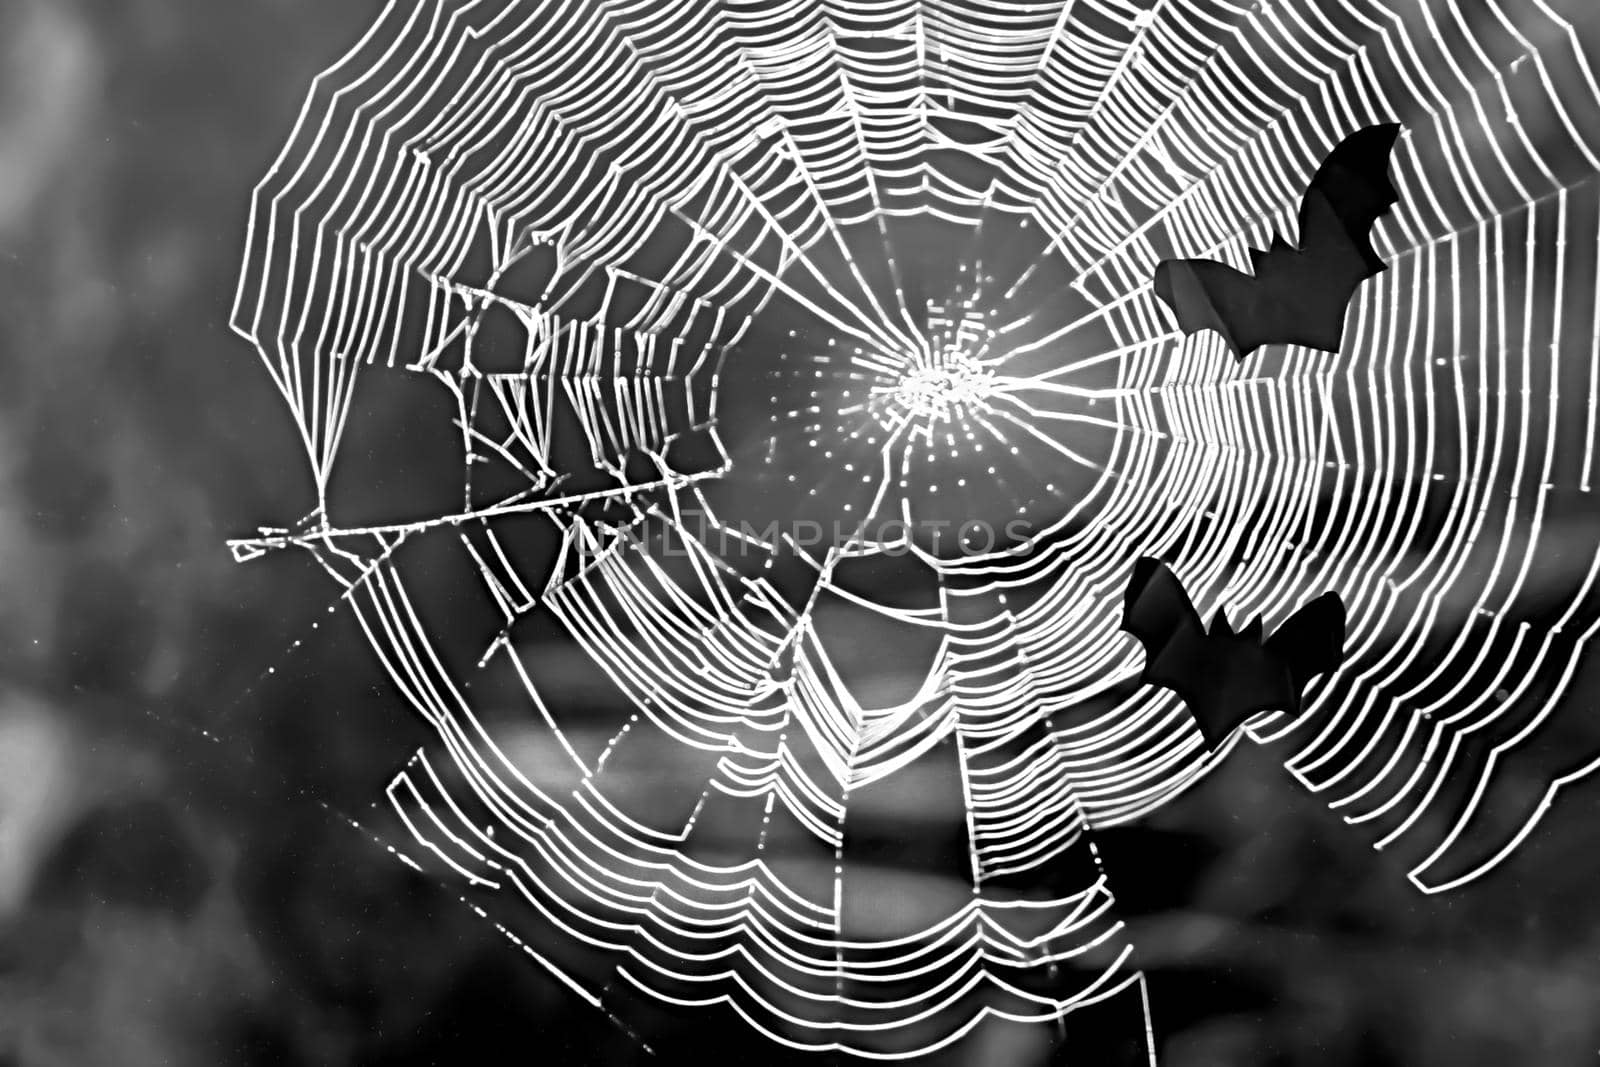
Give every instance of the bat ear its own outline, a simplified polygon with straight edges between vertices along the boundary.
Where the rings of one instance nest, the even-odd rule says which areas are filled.
[[[1240,632],[1240,636],[1259,642],[1263,634],[1263,622],[1259,615],[1252,619]]]
[[[1213,636],[1233,636],[1233,631],[1224,609],[1220,605],[1214,614],[1208,633]]]

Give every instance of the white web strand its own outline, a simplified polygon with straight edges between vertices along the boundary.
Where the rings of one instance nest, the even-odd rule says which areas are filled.
[[[254,202],[233,324],[259,351],[298,425],[318,494],[308,520],[235,545],[240,559],[283,544],[310,548],[343,586],[385,669],[440,738],[397,777],[389,794],[420,842],[474,885],[514,893],[570,947],[540,958],[595,1004],[638,990],[671,1004],[726,1004],[778,1042],[883,1057],[925,1053],[957,1041],[987,1017],[1051,1020],[1137,986],[1090,829],[1137,820],[1173,798],[1217,762],[1172,694],[1134,685],[1140,655],[1116,625],[1131,558],[1170,552],[1203,609],[1279,621],[1313,593],[1336,589],[1351,609],[1346,669],[1314,686],[1305,718],[1255,724],[1301,782],[1385,846],[1408,849],[1422,891],[1463,885],[1504,859],[1567,785],[1600,769],[1600,752],[1550,754],[1600,615],[1592,478],[1600,372],[1600,133],[1586,44],[1543,4],[1066,2],[425,2],[394,5],[316,87]],[[1148,287],[1153,265],[1171,255],[1234,263],[1292,227],[1307,176],[1348,131],[1383,120],[1405,124],[1391,169],[1401,200],[1373,237],[1389,269],[1357,293],[1341,355],[1274,347],[1236,367],[1216,336],[1179,337]],[[850,474],[845,522],[1034,516],[1022,543],[927,557],[938,600],[914,609],[864,597],[834,568],[896,544],[863,534],[817,552],[749,531],[712,490],[750,465],[728,440],[730,369],[773,356],[770,325],[782,316],[794,345],[771,380],[810,386],[778,402],[767,452],[817,450],[814,484],[796,464],[782,491],[819,502],[836,470]],[[463,474],[459,510],[343,524],[333,477],[371,377],[401,375],[449,396]],[[889,892],[851,858],[850,827],[890,801],[898,778],[956,774],[952,821],[966,845],[966,895],[882,937],[853,917]],[[852,691],[827,641],[829,603],[937,641],[911,694],[880,702]],[[448,546],[488,620],[485,643],[456,663],[460,619],[409,594],[406,550],[425,539]],[[525,710],[518,756],[503,746],[471,680],[494,666],[512,673]],[[921,293],[931,262],[904,249],[921,224],[962,231],[959,292]],[[596,706],[566,692],[526,630],[557,632],[606,689]],[[681,804],[639,792],[634,760],[657,761]],[[1500,787],[1511,763],[1546,787],[1533,806]],[[522,523],[536,523],[550,551],[532,562]],[[729,564],[728,537],[773,572]]]

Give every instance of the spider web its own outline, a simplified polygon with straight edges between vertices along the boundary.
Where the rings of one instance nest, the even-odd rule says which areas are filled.
[[[1037,1022],[1133,996],[1152,1060],[1147,1007],[1092,830],[1142,818],[1200,779],[1243,736],[1277,743],[1290,772],[1383,847],[1404,852],[1424,893],[1465,885],[1503,860],[1566,786],[1600,767],[1593,742],[1574,741],[1572,691],[1600,617],[1592,487],[1600,363],[1597,85],[1577,34],[1544,4],[1304,2],[985,4],[966,0],[639,2],[425,0],[388,6],[363,40],[316,82],[284,151],[256,192],[233,324],[259,351],[296,422],[317,495],[308,517],[233,545],[240,560],[286,545],[308,549],[339,583],[391,680],[438,736],[395,777],[388,794],[427,856],[478,888],[519,898],[544,936],[523,946],[591,1004],[726,1005],[777,1042],[888,1058],[943,1049],[990,1017]],[[1159,258],[1214,257],[1248,270],[1248,250],[1292,232],[1300,194],[1320,159],[1355,127],[1402,122],[1391,171],[1401,199],[1373,234],[1388,269],[1356,294],[1341,355],[1277,346],[1236,365],[1215,334],[1178,335],[1148,285]],[[1172,694],[1137,685],[1141,653],[1117,628],[1128,563],[1139,554],[1171,557],[1202,608],[1280,620],[1311,595],[1334,588],[1351,609],[1345,669],[1312,685],[1303,717],[1262,716],[1213,754]],[[375,474],[404,444],[363,436],[362,417],[397,393],[429,396],[417,430],[451,454],[450,500]]]

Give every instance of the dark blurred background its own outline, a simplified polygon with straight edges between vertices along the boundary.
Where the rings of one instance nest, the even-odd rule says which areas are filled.
[[[395,696],[310,557],[286,552],[236,566],[225,539],[303,514],[310,489],[290,422],[249,346],[226,329],[251,189],[285,139],[307,88],[375,16],[377,0],[6,0],[0,7],[0,781],[0,1065],[412,1064],[524,1060],[560,1064],[652,1061],[618,1025],[561,990],[446,888],[393,860],[373,800],[424,734]],[[1515,859],[1469,890],[1438,899],[1416,894],[1401,869],[1295,788],[1269,751],[1245,744],[1220,773],[1144,827],[1108,833],[1102,847],[1150,978],[1158,1045],[1167,1064],[1567,1065],[1600,1059],[1600,863],[1588,832],[1600,787],[1573,788]],[[724,1051],[760,1060],[754,1040],[685,1019],[653,1061]],[[950,1062],[1045,1062],[1049,1048],[970,1046]]]

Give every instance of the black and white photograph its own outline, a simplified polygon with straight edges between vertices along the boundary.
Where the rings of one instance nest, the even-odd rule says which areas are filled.
[[[0,1067],[705,1067],[1579,1067],[1600,1064],[1600,110],[1600,3],[1547,0],[0,0]]]

